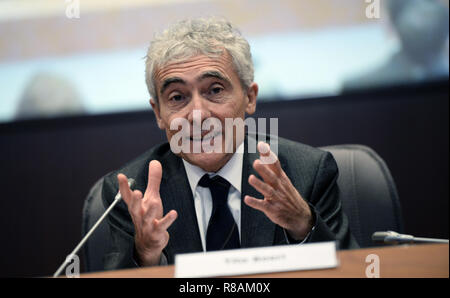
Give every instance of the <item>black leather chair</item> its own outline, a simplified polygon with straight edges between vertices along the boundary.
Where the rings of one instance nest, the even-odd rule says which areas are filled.
[[[337,163],[339,170],[338,184],[344,211],[349,220],[351,232],[355,237],[361,247],[368,247],[376,245],[371,241],[371,235],[376,231],[384,231],[391,230],[403,233],[403,222],[401,208],[396,188],[394,181],[386,164],[377,153],[367,146],[357,145],[334,145],[320,148],[332,153]]]
[[[403,229],[401,210],[395,185],[388,168],[382,159],[370,148],[360,145],[337,145],[320,148],[332,153],[338,165],[340,174],[337,181],[344,210],[348,217],[351,231],[362,248],[372,246],[371,238],[372,233],[376,231],[392,230],[402,233]],[[110,242],[109,238],[110,232],[106,219],[97,229],[83,248],[86,272],[103,270],[103,256],[109,248]],[[92,187],[85,201],[83,211],[82,234],[85,235],[105,210],[101,198],[103,179],[99,179]]]

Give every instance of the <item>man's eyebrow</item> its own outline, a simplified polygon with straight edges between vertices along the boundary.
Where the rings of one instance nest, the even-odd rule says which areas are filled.
[[[220,73],[221,72],[215,71],[207,71],[203,73],[202,73],[197,80],[198,81],[200,81],[207,78],[216,78],[225,82],[229,84],[231,84],[230,80]]]
[[[162,86],[160,92],[162,95],[166,89],[167,89],[170,84],[177,83],[186,84],[186,82],[182,79],[178,77],[170,77],[172,78],[168,78],[163,81]]]

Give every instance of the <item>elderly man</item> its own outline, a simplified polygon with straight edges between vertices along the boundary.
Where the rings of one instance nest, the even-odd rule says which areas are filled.
[[[172,264],[176,254],[192,252],[336,240],[340,248],[350,248],[358,246],[349,231],[348,221],[342,211],[336,181],[338,174],[336,163],[329,153],[299,143],[277,138],[278,150],[277,156],[267,143],[259,142],[255,153],[247,148],[253,136],[240,133],[235,129],[228,135],[222,131],[212,134],[210,130],[204,128],[197,135],[191,127],[208,119],[216,119],[224,130],[226,119],[244,119],[255,112],[258,86],[253,80],[253,66],[249,44],[229,22],[215,18],[186,20],[175,24],[155,38],[149,47],[146,64],[146,82],[151,96],[150,103],[153,108],[159,128],[166,131],[168,143],[156,146],[119,170],[105,177],[102,195],[105,206],[109,206],[120,189],[124,202],[117,205],[109,217],[112,241],[111,252],[104,257],[106,269]],[[180,131],[179,127],[180,119],[192,125],[177,142],[171,142]],[[174,150],[179,142],[187,142],[186,150]],[[134,191],[128,186],[127,177],[136,180]],[[218,145],[218,150],[204,150],[205,145]],[[264,162],[264,158],[272,158],[272,162]],[[201,151],[192,150],[199,144]]]

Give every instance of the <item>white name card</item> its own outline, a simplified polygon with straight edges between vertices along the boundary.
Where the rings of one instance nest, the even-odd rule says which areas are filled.
[[[335,242],[322,242],[320,243],[314,243],[298,245],[289,245],[255,248],[240,249],[220,251],[182,254],[175,256],[175,277],[181,278],[212,277],[264,273],[288,271],[306,270],[332,268],[339,266],[336,254],[336,246]]]

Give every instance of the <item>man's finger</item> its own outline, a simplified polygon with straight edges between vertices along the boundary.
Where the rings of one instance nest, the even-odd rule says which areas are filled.
[[[277,181],[278,177],[272,170],[269,166],[264,164],[259,160],[254,160],[256,161],[252,164],[256,172],[262,177],[265,182],[276,188]]]
[[[132,192],[129,186],[127,177],[123,174],[122,175],[121,173],[117,175],[117,177],[119,185],[119,190],[123,200],[124,200],[127,205],[130,205],[133,199],[132,196]]]
[[[152,160],[149,164],[148,179],[146,194],[147,192],[151,195],[155,196],[159,196],[160,186],[162,175],[162,167],[160,162],[156,160]]]
[[[119,190],[122,196],[122,198],[126,204],[131,215],[134,216],[139,216],[139,210],[142,198],[142,193],[138,192],[140,193],[140,195],[135,192],[137,191],[132,191],[129,186],[127,177],[123,174],[119,174],[118,176],[119,186]]]
[[[271,198],[274,196],[275,190],[268,184],[260,180],[260,179],[253,175],[250,175],[249,180],[248,180],[250,185],[251,185],[266,198]]]
[[[244,202],[249,206],[257,210],[261,211],[265,213],[267,210],[267,202],[264,200],[255,198],[251,196],[247,195],[246,195],[244,199]]]
[[[262,163],[262,164],[266,164],[270,166],[273,171],[278,175],[280,175],[282,171],[282,169],[278,158],[274,152],[270,149],[270,145],[264,142],[260,141],[257,146],[258,151],[260,154],[260,159]]]
[[[155,219],[156,223],[156,227],[159,229],[164,230],[164,231],[168,229],[176,219],[178,215],[176,211],[174,210],[172,210],[168,213],[160,220]]]

